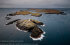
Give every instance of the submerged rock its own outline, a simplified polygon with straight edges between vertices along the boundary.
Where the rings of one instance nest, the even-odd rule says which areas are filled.
[[[38,13],[32,13],[31,16],[34,16],[39,17],[43,15],[39,13]]]
[[[43,31],[36,25],[43,25],[43,23],[39,21],[31,19],[21,20],[22,19],[19,19],[12,21],[6,24],[6,25],[13,24],[15,21],[16,23],[16,27],[21,30],[29,32],[31,32],[31,35],[29,35],[33,38],[40,38],[41,36],[42,33],[43,35]]]

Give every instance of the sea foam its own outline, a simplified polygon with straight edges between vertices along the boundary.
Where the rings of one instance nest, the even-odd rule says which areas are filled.
[[[37,38],[34,38],[30,36],[30,38],[32,38],[34,40],[42,40],[45,36],[44,37],[45,31],[42,35],[41,33],[41,37]]]

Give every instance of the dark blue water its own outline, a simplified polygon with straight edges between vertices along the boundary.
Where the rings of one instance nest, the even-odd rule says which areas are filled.
[[[55,8],[53,9],[57,9],[65,12],[66,14],[67,15],[63,15],[59,14],[60,15],[54,14],[47,14],[41,13],[44,14],[40,17],[34,17],[29,15],[25,16],[19,15],[21,16],[15,16],[11,17],[11,19],[10,20],[6,20],[5,18],[7,14],[15,12],[21,10],[26,10],[28,9],[20,8],[0,8],[0,41],[1,45],[3,44],[7,44],[8,41],[9,43],[8,44],[12,45],[14,41],[15,42],[17,42],[13,44],[18,45],[70,45],[70,8]],[[10,21],[12,20],[19,19],[17,18],[22,19],[35,19],[40,21],[44,23],[46,25],[43,27],[40,26],[41,29],[46,32],[45,37],[40,41],[35,41],[33,40],[29,37],[30,33],[25,33],[27,32],[20,31],[16,29],[15,24],[10,25],[6,26],[5,24]],[[1,43],[2,42],[4,43]]]

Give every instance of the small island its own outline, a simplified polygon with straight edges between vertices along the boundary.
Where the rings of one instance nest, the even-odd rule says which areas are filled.
[[[11,16],[22,15],[26,15],[31,14],[31,16],[39,17],[43,15],[39,13],[34,13],[27,11],[17,11],[17,12],[9,14],[6,16]]]
[[[37,39],[35,38],[40,38],[41,36],[44,32],[43,33],[42,29],[41,29],[36,25],[43,25],[43,23],[39,21],[31,19],[21,20],[23,19],[17,19],[15,20],[14,20],[6,24],[7,25],[14,24],[12,23],[16,22],[16,26],[18,30],[21,30],[25,32],[31,32],[30,37],[34,38]]]
[[[27,15],[32,13],[28,11],[17,11],[17,12],[9,14],[6,16],[10,16],[21,15]]]
[[[38,9],[40,10],[36,10],[36,12],[42,12],[46,14],[61,14],[65,13],[59,10],[51,9]]]

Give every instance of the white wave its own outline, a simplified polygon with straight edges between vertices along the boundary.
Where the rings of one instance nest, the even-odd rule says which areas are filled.
[[[17,27],[16,26],[17,30],[26,32],[28,31],[21,30]]]
[[[45,36],[44,37],[45,32],[44,31],[42,35],[41,33],[41,37],[37,38],[34,38],[30,36],[30,38],[32,38],[34,40],[42,40]],[[16,28],[20,31],[22,31],[26,32],[28,31],[20,30],[17,26]]]
[[[30,38],[32,38],[34,40],[41,40],[46,36],[42,35],[46,33],[44,31],[44,33],[40,35],[42,36],[38,38],[34,38],[30,36]]]
[[[44,27],[46,25],[44,24],[42,25],[40,25]]]
[[[23,30],[21,30],[17,27],[16,26],[17,30],[21,31]]]
[[[44,35],[46,32],[43,32]]]

